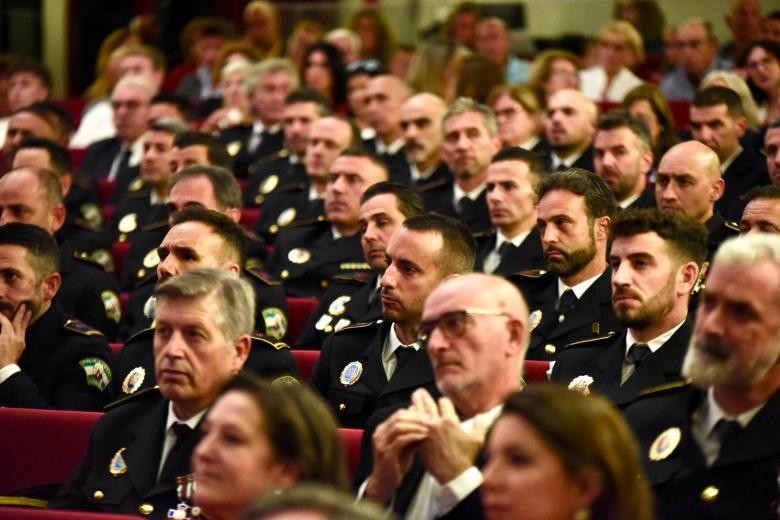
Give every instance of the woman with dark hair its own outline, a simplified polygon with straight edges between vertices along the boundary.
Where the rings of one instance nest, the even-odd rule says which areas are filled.
[[[346,73],[341,54],[337,47],[329,43],[319,42],[309,48],[304,55],[302,74],[303,85],[323,94],[330,102],[335,111],[345,114],[347,110],[346,103]]]
[[[348,28],[357,34],[361,41],[360,60],[375,59],[387,66],[395,48],[395,39],[390,25],[381,12],[377,8],[368,7],[356,11],[350,18],[347,24]]]
[[[740,67],[745,69],[747,73],[748,85],[758,106],[758,114],[759,124],[764,125],[780,117],[780,42],[768,40],[761,40],[750,43],[740,57],[738,63]]]
[[[486,517],[490,520],[588,520],[649,520],[653,518],[653,509],[650,489],[642,473],[637,445],[626,422],[612,404],[600,396],[585,395],[551,383],[527,388],[509,397],[491,431],[487,445],[488,462],[483,472],[482,498]]]
[[[643,84],[629,91],[624,98],[621,107],[635,117],[643,121],[648,126],[653,142],[654,163],[657,165],[664,153],[678,142],[674,120],[668,102],[658,87],[650,84]]]
[[[203,436],[193,453],[192,464],[196,484],[194,500],[210,520],[237,519],[253,499],[270,491],[286,489],[299,482],[319,483],[346,490],[347,480],[343,450],[335,419],[327,407],[312,391],[297,384],[273,384],[261,381],[249,375],[241,374],[225,386],[202,424]]]

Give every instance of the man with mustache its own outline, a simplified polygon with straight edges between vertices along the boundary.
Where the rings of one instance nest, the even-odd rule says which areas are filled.
[[[553,361],[564,346],[579,340],[592,340],[623,329],[616,320],[611,303],[610,273],[606,259],[610,220],[617,210],[614,197],[604,181],[590,172],[577,168],[548,175],[539,187],[538,222],[547,271],[532,270],[520,273],[510,278],[524,294],[530,309],[531,342],[528,351],[528,359]]]
[[[715,152],[705,145],[697,141],[687,141],[674,146],[665,153],[659,164],[655,189],[656,202],[659,209],[683,215],[706,226],[708,233],[707,239],[708,259],[711,259],[720,244],[726,239],[737,234],[739,228],[735,223],[727,221],[715,210],[715,203],[722,197],[725,183],[722,178],[719,159]]]
[[[639,400],[626,411],[627,419],[637,435],[646,473],[653,488],[659,518],[775,518],[778,505],[778,471],[780,427],[780,312],[780,237],[774,234],[756,233],[730,239],[722,244],[715,256],[701,298],[690,346],[683,365],[683,374],[692,384],[658,390]]]
[[[540,237],[536,224],[536,191],[546,170],[543,159],[533,152],[520,148],[504,148],[495,155],[488,169],[487,188],[487,201],[494,232],[477,235],[477,257],[475,270],[504,276],[524,270],[540,268],[544,261]]]
[[[252,315],[255,304],[254,292],[246,281],[223,269],[196,269],[162,282],[155,290],[158,306],[154,335],[154,369],[159,386],[122,401],[115,406],[95,425],[86,454],[67,482],[47,505],[51,508],[149,515],[155,518],[171,518],[178,504],[186,501],[191,492],[179,484],[177,477],[191,473],[190,455],[200,436],[199,425],[220,389],[241,369],[251,350]]]
[[[592,146],[596,128],[595,127],[598,115],[598,109],[594,102],[583,95],[580,91],[573,89],[562,89],[552,95],[548,101],[547,116],[544,123],[545,133],[552,150],[548,167],[551,171],[562,171],[568,168],[580,168],[590,171],[594,170]]]
[[[640,120],[623,111],[615,111],[607,114],[599,120],[594,146],[595,173],[605,181],[613,193],[619,208],[655,208],[655,199],[653,187],[648,186],[647,177],[653,166],[653,157],[651,137],[646,125]]]
[[[46,230],[35,225],[15,222],[0,226],[0,362],[0,406],[12,407],[98,411],[109,401],[110,394],[108,388],[111,381],[110,353],[105,337],[91,326],[70,317],[55,298],[60,287],[59,254],[56,241]]]
[[[367,281],[345,276],[337,278],[324,295],[318,308],[312,315],[304,330],[296,341],[296,348],[313,349],[321,349],[325,340],[332,332],[352,323],[377,320],[382,317],[379,279],[387,267],[388,263],[386,252],[387,245],[394,232],[400,228],[405,219],[425,214],[425,207],[420,195],[409,187],[394,183],[383,182],[374,185],[366,190],[361,198],[360,216],[361,236],[361,244],[365,259],[374,273]]]
[[[340,154],[331,164],[325,187],[324,216],[298,221],[280,233],[275,244],[274,252],[264,267],[273,279],[282,282],[288,295],[320,298],[336,276],[368,276],[371,268],[365,263],[360,246],[360,227],[359,220],[360,198],[365,190],[371,185],[388,180],[387,166],[374,155],[361,149],[350,148]]]
[[[624,406],[633,401],[644,389],[681,380],[680,371],[692,329],[692,319],[688,317],[689,296],[698,279],[699,267],[706,257],[706,230],[702,225],[683,217],[653,209],[623,211],[613,219],[611,228],[612,242],[609,258],[612,274],[612,304],[619,323],[628,328],[624,333],[595,341],[580,341],[564,348],[559,354],[550,377],[583,392],[598,391],[618,405]]]
[[[406,167],[403,171],[395,172],[398,181],[406,183],[422,192],[426,191],[448,181],[451,177],[451,173],[447,165],[441,159],[442,133],[442,120],[447,109],[445,101],[438,96],[430,93],[419,93],[406,100],[401,107],[401,126],[405,142],[406,158]]]
[[[417,340],[417,329],[426,297],[445,277],[472,271],[474,262],[474,242],[465,225],[453,219],[435,214],[410,217],[392,236],[386,250],[388,265],[380,280],[383,320],[355,324],[342,328],[326,340],[311,383],[330,404],[343,427],[362,428],[374,410],[388,406],[408,403],[413,390],[423,386],[435,394],[436,390],[428,354]]]
[[[442,158],[453,174],[453,180],[434,182],[420,190],[429,210],[459,219],[467,225],[472,232],[487,231],[490,227],[490,220],[486,202],[486,192],[487,170],[493,156],[500,148],[500,142],[497,136],[497,126],[492,109],[469,98],[461,97],[452,103],[443,117],[442,128],[443,133]]]

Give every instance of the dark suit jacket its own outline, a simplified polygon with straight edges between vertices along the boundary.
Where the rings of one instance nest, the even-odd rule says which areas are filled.
[[[773,519],[777,516],[769,513],[771,503],[778,499],[778,469],[780,462],[780,392],[775,393],[747,426],[725,443],[713,465],[707,466],[700,447],[692,434],[692,415],[706,397],[706,392],[687,386],[657,392],[640,399],[626,410],[626,417],[637,436],[646,474],[654,492],[659,519]],[[649,458],[650,447],[662,433],[671,428],[679,428],[682,437],[675,449],[661,460],[654,461]],[[703,500],[703,491],[711,486],[719,492],[715,500]]]
[[[403,182],[403,177],[404,171],[408,169],[408,163],[406,157],[405,147],[403,146],[394,153],[383,153],[381,154],[377,152],[377,141],[381,138],[378,136],[363,141],[363,147],[367,150],[375,154],[386,164],[390,176],[390,180],[397,182]]]
[[[559,354],[551,375],[551,380],[567,384],[580,375],[590,375],[595,380],[588,389],[600,392],[617,405],[624,406],[635,400],[642,391],[664,384],[680,381],[682,363],[688,348],[688,344],[693,326],[690,317],[683,324],[662,347],[645,359],[637,370],[621,385],[623,364],[626,354],[626,333],[611,336],[607,339],[577,342],[566,346]]]
[[[106,177],[109,173],[114,160],[121,149],[121,140],[117,137],[112,137],[95,142],[89,146],[79,169],[93,179],[98,179]]]
[[[267,128],[260,142],[255,151],[251,152],[247,149],[251,137],[253,125],[249,125],[241,125],[228,128],[221,131],[219,135],[220,140],[226,145],[228,151],[233,158],[233,169],[236,177],[243,178],[248,176],[248,172],[250,165],[263,157],[282,149],[284,145],[284,133],[280,130],[272,134]]]
[[[734,223],[725,220],[717,211],[706,223],[708,233],[707,238],[707,249],[708,251],[707,258],[711,261],[715,253],[722,242],[729,238],[739,234],[738,226]]]
[[[594,150],[592,145],[585,149],[585,150],[581,156],[569,167],[572,168],[579,168],[584,169],[590,172],[595,172],[594,159]],[[549,169],[552,171],[553,169],[552,158],[552,153],[549,154],[547,164]]]
[[[423,190],[425,186],[437,183],[442,181],[446,182],[452,180],[452,174],[446,164],[442,162],[435,168],[427,178],[412,181],[410,164],[406,162],[403,168],[395,172],[391,172],[391,180],[411,187],[417,190]]]
[[[518,247],[509,244],[502,254],[500,263],[493,274],[501,276],[505,276],[525,270],[532,269],[539,269],[544,267],[544,256],[541,244],[541,236],[538,228],[534,227],[529,234]],[[484,262],[488,255],[495,249],[496,239],[496,232],[491,233],[477,237],[477,252],[474,271],[483,271]]]
[[[298,221],[304,221],[314,219],[324,214],[324,199],[309,200],[309,190],[310,186],[308,179],[304,181],[291,182],[277,188],[266,196],[261,207],[261,215],[254,226],[254,232],[269,243],[274,243],[280,232]]]
[[[87,452],[68,482],[48,504],[51,509],[73,509],[104,512],[137,514],[140,504],[148,504],[154,507],[152,518],[165,518],[169,508],[177,508],[176,480],[157,482],[157,475],[165,432],[168,404],[155,389],[142,395],[110,411],[96,425],[91,437]],[[178,459],[170,461],[177,475],[191,474],[190,455],[200,437],[197,431],[186,438],[186,448]],[[110,462],[121,449],[127,472],[116,476],[109,472]],[[95,491],[102,491],[103,497],[99,500],[94,498]]]
[[[611,303],[611,271],[609,267],[588,289],[569,312],[563,322],[558,321],[555,305],[558,299],[557,277],[548,272],[540,275],[522,273],[508,277],[522,292],[532,313],[537,312],[541,313],[538,323],[533,326],[527,358],[533,360],[543,360],[554,361],[562,348],[572,342],[604,336],[612,331],[619,332],[625,329],[617,321]]]
[[[652,186],[648,186],[636,200],[629,205],[627,209],[634,209],[655,208],[657,207],[655,197],[655,191]]]
[[[467,225],[472,233],[487,232],[491,227],[490,218],[486,200],[487,190],[483,190],[474,202],[470,200],[465,201],[466,207],[462,213],[453,205],[454,185],[452,180],[439,179],[418,187],[419,192],[423,199],[429,212],[434,212],[460,220]]]
[[[725,186],[723,195],[715,204],[715,211],[726,214],[737,201],[739,197],[755,186],[771,184],[767,168],[766,158],[747,145],[726,170],[723,175]]]
[[[432,368],[426,350],[421,349],[411,356],[403,366],[398,367],[389,382],[383,367],[382,354],[385,340],[392,322],[379,320],[348,326],[333,334],[325,341],[319,361],[314,370],[311,384],[328,402],[344,428],[363,428],[368,419],[374,411],[388,406],[408,403],[414,390],[423,387],[432,393],[436,391]],[[345,384],[341,382],[340,377],[344,369],[352,362],[359,362],[362,366],[362,372],[355,382]]]

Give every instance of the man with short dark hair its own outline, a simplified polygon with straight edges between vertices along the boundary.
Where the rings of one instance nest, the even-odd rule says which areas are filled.
[[[16,151],[23,140],[29,137],[36,137],[45,138],[55,142],[59,139],[58,125],[50,112],[41,103],[35,103],[14,112],[10,115],[6,124],[6,132],[3,147],[3,160],[5,165],[10,165]]]
[[[737,203],[740,196],[752,187],[769,183],[765,160],[749,146],[743,147],[739,140],[744,136],[747,126],[747,121],[740,96],[730,88],[715,86],[697,92],[690,108],[691,127],[694,139],[708,146],[718,155],[723,180],[725,184],[723,194],[715,205],[715,210],[728,216],[732,213],[731,208]]]
[[[764,141],[765,145],[764,152],[766,156],[768,173],[772,184],[776,185],[780,185],[780,119],[776,119],[768,125]]]
[[[256,305],[250,285],[233,274],[219,269],[198,269],[167,280],[156,289],[158,308],[153,340],[154,358],[153,371],[159,387],[138,393],[118,403],[100,419],[93,430],[87,451],[68,481],[48,504],[49,508],[150,515],[160,519],[175,513],[179,502],[177,477],[191,473],[190,456],[200,437],[199,424],[221,388],[242,368],[251,350],[252,318],[245,310]],[[139,371],[134,378],[125,379],[125,385],[134,387],[148,375]]]
[[[9,112],[13,113],[36,102],[46,101],[51,95],[52,84],[50,74],[46,68],[31,59],[21,59],[14,62],[9,66],[4,75],[8,78],[7,101]],[[9,119],[3,117],[0,121],[0,142],[5,142]]]
[[[179,133],[175,136],[171,156],[171,169],[175,173],[188,166],[197,165],[211,165],[232,170],[232,160],[227,151],[224,144],[216,137],[202,132],[185,131]]]
[[[427,213],[424,204],[419,194],[407,186],[388,182],[381,182],[370,187],[362,194],[360,211],[361,243],[364,257],[374,275],[366,280],[348,276],[336,277],[322,298],[319,307],[311,316],[308,323],[296,342],[295,347],[309,349],[321,349],[326,338],[332,333],[352,323],[371,321],[381,318],[380,292],[379,279],[387,267],[388,263],[386,252],[387,245],[395,231],[400,229],[404,220]]]
[[[409,97],[401,106],[401,127],[405,144],[406,168],[395,172],[391,172],[391,176],[398,182],[406,183],[422,192],[428,191],[436,186],[447,182],[451,176],[448,166],[442,161],[441,152],[443,135],[442,130],[442,120],[447,110],[447,105],[443,99],[431,93],[423,92]]]
[[[720,247],[711,265],[698,309],[689,348],[684,360],[682,374],[692,383],[659,388],[640,399],[625,412],[639,443],[645,473],[653,490],[658,518],[772,518],[778,506],[777,462],[780,458],[780,449],[776,441],[780,435],[780,312],[780,236],[766,232],[731,238]]]
[[[550,145],[551,151],[548,167],[550,171],[562,171],[569,168],[580,168],[592,172],[594,168],[593,153],[593,143],[598,115],[598,109],[595,103],[579,91],[574,89],[562,89],[553,94],[547,102],[545,125],[545,134]]]
[[[611,224],[612,244],[609,259],[612,275],[612,304],[619,323],[628,329],[622,334],[614,334],[595,341],[579,341],[567,346],[560,352],[553,368],[551,379],[568,385],[574,389],[585,392],[598,391],[617,405],[624,406],[632,402],[646,389],[660,385],[680,381],[682,364],[692,329],[692,320],[688,318],[689,296],[698,280],[699,268],[706,258],[706,229],[700,224],[678,215],[663,213],[656,209],[621,211]]]
[[[144,302],[144,311],[147,317],[146,327],[135,333],[127,340],[116,364],[116,375],[114,391],[116,397],[124,397],[145,388],[154,387],[152,345],[153,328],[158,317],[159,302],[155,296],[157,290],[166,280],[180,276],[195,269],[210,268],[225,270],[236,276],[242,275],[245,251],[243,233],[239,226],[218,212],[199,208],[189,208],[176,213],[173,218],[173,225],[162,241],[158,250],[161,261],[157,268],[156,284],[148,284],[154,287],[154,293]],[[266,307],[267,303],[257,301],[259,294],[254,285],[250,284],[255,296],[256,304],[250,308],[237,311],[252,315],[254,325],[252,332],[253,346],[246,367],[264,377],[274,378],[286,375],[297,375],[297,365],[289,351],[289,347],[278,338],[262,335],[257,330],[273,319],[287,322],[280,310],[272,315]]]
[[[365,87],[364,96],[365,113],[369,123],[376,133],[375,137],[364,142],[364,147],[373,152],[385,162],[391,174],[402,169],[405,165],[403,131],[401,125],[401,107],[411,93],[407,84],[402,79],[389,74],[380,74],[370,79]]]
[[[536,210],[537,197],[536,192],[546,172],[544,160],[533,152],[519,148],[504,148],[495,155],[487,172],[487,203],[490,213],[491,222],[494,228],[492,232],[477,236],[477,257],[475,270],[503,276],[529,269],[537,269],[543,265],[544,260],[539,232],[536,226],[537,217]]]
[[[100,332],[68,315],[55,298],[60,287],[59,254],[55,240],[46,230],[34,225],[15,222],[0,226],[0,265],[2,293],[0,300],[0,406],[13,407],[99,411],[108,402],[110,394],[108,389],[112,375],[110,367],[111,354],[106,340]]]
[[[652,139],[646,125],[640,120],[623,111],[615,111],[607,114],[599,120],[594,145],[594,159],[595,173],[605,181],[613,193],[620,209],[635,209],[655,207],[654,189],[648,185],[647,177],[653,166]]]
[[[529,359],[554,360],[565,345],[582,340],[590,340],[622,330],[616,319],[611,303],[610,271],[606,260],[610,221],[616,211],[614,196],[602,179],[591,173],[579,168],[551,174],[540,185],[537,221],[539,227],[547,271],[529,270],[510,278],[524,294],[531,310],[531,338],[528,354]]]
[[[373,412],[387,406],[408,403],[415,388],[425,387],[431,392],[436,392],[429,359],[417,340],[417,332],[425,298],[443,279],[451,275],[469,272],[473,269],[474,255],[474,243],[466,227],[456,220],[436,214],[411,217],[391,237],[386,252],[389,264],[380,280],[383,320],[350,325],[341,329],[326,340],[311,383],[329,403],[344,427],[362,428]]]
[[[775,233],[780,234],[780,186],[771,185],[773,186],[762,186],[756,187],[748,191],[742,198],[746,204],[739,225],[740,234],[759,232]]]

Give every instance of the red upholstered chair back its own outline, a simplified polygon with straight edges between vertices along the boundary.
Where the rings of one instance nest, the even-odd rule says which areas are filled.
[[[65,483],[85,452],[92,429],[103,413],[0,408],[0,482],[0,495],[7,495],[33,487]]]
[[[312,375],[314,367],[318,361],[320,356],[320,351],[314,350],[305,350],[293,349],[292,353],[298,364],[299,371],[302,382],[308,382]]]
[[[288,313],[288,321],[287,342],[291,345],[293,345],[304,328],[310,316],[317,308],[319,304],[318,300],[310,298],[287,297]]]
[[[354,478],[360,458],[361,446],[364,431],[360,429],[339,428],[339,433],[341,437],[345,453],[347,466],[350,479]]]
[[[527,384],[548,382],[547,372],[550,364],[548,361],[528,360],[524,360],[524,378]]]

